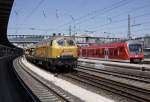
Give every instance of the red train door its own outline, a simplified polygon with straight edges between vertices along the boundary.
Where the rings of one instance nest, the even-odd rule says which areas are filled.
[[[108,60],[109,58],[109,50],[110,49],[106,48],[104,50],[104,56],[105,60]]]

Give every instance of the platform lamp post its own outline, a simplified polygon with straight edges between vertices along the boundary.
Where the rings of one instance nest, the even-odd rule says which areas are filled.
[[[75,28],[76,30],[75,20],[73,16],[71,15],[69,15],[71,18],[73,22],[73,33],[74,31],[73,37],[75,40],[75,35],[76,33]]]

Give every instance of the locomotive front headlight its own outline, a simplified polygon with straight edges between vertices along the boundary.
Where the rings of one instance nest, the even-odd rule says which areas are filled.
[[[61,56],[56,56],[59,58]]]

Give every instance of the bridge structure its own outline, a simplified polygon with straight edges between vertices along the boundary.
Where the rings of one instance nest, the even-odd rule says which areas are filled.
[[[14,45],[24,49],[34,45],[35,44],[41,41],[48,39],[52,37],[51,35],[8,35],[8,38],[10,42],[14,44]],[[101,37],[82,36],[75,36],[75,40],[77,43],[77,44],[82,46],[83,45],[98,44],[96,43],[103,44],[101,43],[115,42],[124,41],[128,39],[115,38]],[[144,51],[145,56],[146,56],[150,57],[150,44],[149,46],[150,40],[150,36],[146,36],[144,37],[140,37],[133,39],[139,41],[143,45]]]
[[[7,38],[7,27],[10,14],[11,10],[14,0],[0,0],[0,44],[3,45],[7,46],[12,47],[11,42],[10,44]]]
[[[29,46],[37,43],[43,40],[44,40],[48,39],[52,37],[51,35],[8,35],[8,38],[10,42],[17,46],[24,48],[28,47],[28,44]],[[125,39],[117,38],[113,38],[99,37],[83,36],[76,36],[74,37],[73,37],[79,46],[80,45],[86,45],[98,43],[114,42],[121,41],[119,40],[123,40]]]

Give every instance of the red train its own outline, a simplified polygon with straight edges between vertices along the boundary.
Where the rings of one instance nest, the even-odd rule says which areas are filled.
[[[82,46],[79,48],[79,56],[82,57],[98,58],[104,60],[115,61],[119,61],[135,63],[140,63],[144,58],[144,56],[142,46],[141,44],[135,41],[128,41],[126,42],[121,42],[105,44],[98,45]]]

